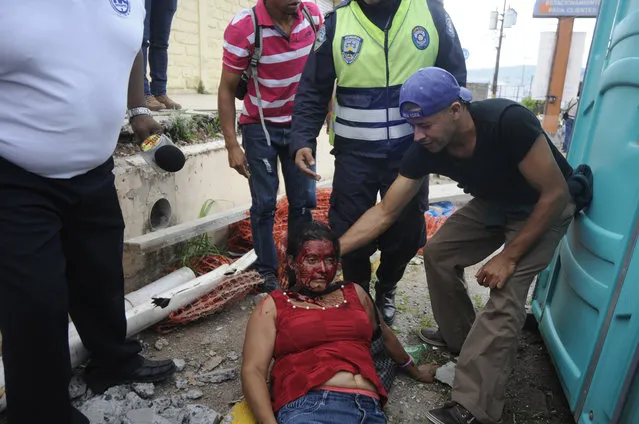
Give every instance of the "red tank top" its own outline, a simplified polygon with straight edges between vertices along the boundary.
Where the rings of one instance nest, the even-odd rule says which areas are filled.
[[[275,362],[271,372],[273,408],[276,412],[286,404],[306,394],[312,389],[322,385],[338,372],[343,371],[362,376],[372,382],[377,388],[382,406],[386,403],[387,394],[376,372],[370,352],[373,331],[370,320],[359,299],[353,283],[344,285],[344,297],[346,301],[337,308],[294,308],[282,291],[275,291],[271,293],[277,309],[276,332],[277,330],[274,353]]]

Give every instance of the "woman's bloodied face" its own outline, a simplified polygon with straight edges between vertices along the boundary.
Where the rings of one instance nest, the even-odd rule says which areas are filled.
[[[333,245],[329,240],[311,240],[305,242],[302,246],[300,252],[294,259],[293,269],[295,273],[297,284],[310,290],[316,292],[320,292],[326,289],[331,283],[335,277],[337,269],[337,259]]]

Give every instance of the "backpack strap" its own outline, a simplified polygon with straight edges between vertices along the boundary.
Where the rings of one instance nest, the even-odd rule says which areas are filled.
[[[302,3],[302,12],[306,19],[308,20],[312,27],[315,34],[317,33],[318,29],[315,23],[312,15],[304,3]]]
[[[259,88],[257,66],[262,54],[262,32],[257,17],[254,6],[251,10],[251,15],[254,28],[254,51],[250,61],[249,70],[250,68],[250,76],[254,82],[261,124],[267,141],[267,145],[270,146],[271,144],[270,136],[266,127],[263,111],[262,103],[262,99]]]

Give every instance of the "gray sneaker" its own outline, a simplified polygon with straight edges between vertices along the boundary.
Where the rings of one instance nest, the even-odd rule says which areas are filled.
[[[425,327],[421,329],[418,333],[419,338],[424,342],[433,346],[445,348],[447,345],[442,336],[438,328]]]

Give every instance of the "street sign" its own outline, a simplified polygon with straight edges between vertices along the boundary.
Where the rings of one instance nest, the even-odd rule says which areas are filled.
[[[534,18],[548,18],[571,17],[597,17],[601,0],[536,0],[533,15]]]

